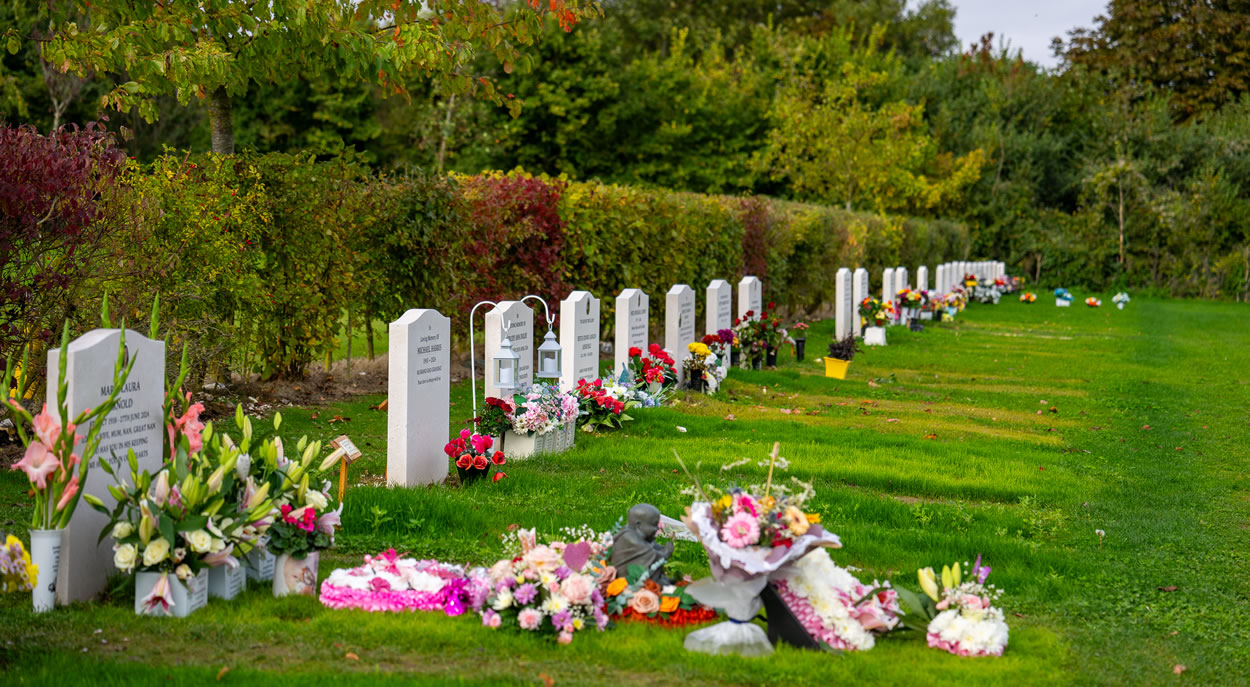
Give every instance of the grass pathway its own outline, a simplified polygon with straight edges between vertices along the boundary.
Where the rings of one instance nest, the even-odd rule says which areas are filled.
[[[606,530],[636,501],[649,501],[675,517],[687,503],[673,449],[705,479],[762,483],[764,471],[755,461],[718,476],[719,465],[743,457],[762,459],[778,440],[795,476],[815,480],[825,524],[844,539],[836,561],[914,588],[914,569],[984,555],[1005,595],[1012,643],[998,660],[959,659],[924,648],[918,639],[884,639],[870,652],[838,658],[789,650],[764,660],[704,657],[683,652],[682,632],[627,625],[603,634],[581,633],[570,648],[487,630],[470,618],[450,619],[430,614],[389,616],[327,611],[310,599],[273,599],[259,586],[234,603],[215,602],[185,621],[135,618],[125,589],[108,602],[32,617],[26,596],[0,597],[0,666],[6,684],[203,684],[228,667],[220,682],[271,682],[275,672],[307,684],[450,682],[541,684],[543,674],[562,684],[825,684],[847,678],[873,683],[1152,684],[1246,684],[1250,673],[1250,453],[1250,354],[1250,318],[1244,305],[1138,299],[1125,311],[1018,304],[972,307],[955,326],[931,327],[921,334],[891,329],[891,346],[862,353],[846,381],[825,379],[813,361],[757,372],[733,371],[725,394],[638,413],[639,421],[612,435],[581,436],[573,453],[508,464],[509,480],[466,490],[349,488],[340,548],[321,569],[354,564],[362,553],[390,546],[446,560],[489,563],[499,554],[498,536],[512,523],[546,530],[585,523]],[[368,409],[379,397],[334,406],[285,412],[284,433],[328,438],[346,430],[366,454],[353,468],[353,481],[375,479],[385,466],[385,414]],[[20,478],[0,475],[0,521],[25,519]],[[697,576],[706,572],[706,558],[695,544],[679,544],[674,566]],[[453,388],[453,419],[471,415],[467,384]],[[808,350],[817,357],[832,323],[814,325]],[[326,423],[335,415],[352,419],[344,425]],[[1096,528],[1108,534],[1100,550]]]

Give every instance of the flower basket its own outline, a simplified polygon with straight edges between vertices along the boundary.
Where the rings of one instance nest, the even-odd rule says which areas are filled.
[[[802,625],[793,613],[778,595],[771,584],[765,586],[761,594],[768,626],[767,633],[769,641],[775,646],[783,642],[800,649],[821,650],[820,645]]]
[[[31,541],[30,553],[32,565],[37,567],[37,575],[32,590],[32,599],[34,611],[40,613],[52,610],[55,603],[56,587],[64,528],[58,529],[36,529],[30,531]]]
[[[825,373],[826,377],[841,379],[845,379],[851,361],[845,361],[830,357],[824,358],[825,366]]]
[[[575,441],[574,437],[576,428],[574,423],[568,423],[544,434],[529,433],[523,434],[508,430],[501,445],[506,448],[506,452],[509,459],[519,459],[537,455],[562,453],[573,447]],[[472,470],[479,473],[484,472],[479,470]]]
[[[184,582],[171,573],[151,572],[136,572],[135,615],[167,615],[179,618],[183,618],[207,604],[209,582],[207,569],[203,569],[198,573]],[[169,607],[166,608],[159,604],[148,604],[143,601],[153,593],[164,577],[169,587]]]
[[[246,589],[247,571],[242,565],[230,566],[228,564],[208,569],[208,593],[210,597],[231,600],[237,597]]]
[[[275,562],[275,571],[273,581],[273,593],[275,597],[294,595],[316,596],[319,558],[319,551],[311,551],[301,559],[286,553],[278,555]]]

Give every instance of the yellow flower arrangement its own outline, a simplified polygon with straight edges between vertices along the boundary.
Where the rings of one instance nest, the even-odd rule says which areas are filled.
[[[4,559],[4,573],[0,575],[0,593],[30,591],[37,582],[38,566],[32,563],[29,553],[18,538],[10,534],[6,539],[3,549],[0,553],[0,559]]]
[[[700,342],[693,342],[687,345],[689,352],[701,360],[712,354],[710,348],[706,345]]]

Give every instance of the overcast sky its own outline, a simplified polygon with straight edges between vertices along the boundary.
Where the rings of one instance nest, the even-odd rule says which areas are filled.
[[[1067,31],[1077,27],[1093,27],[1093,17],[1104,13],[1108,3],[1103,0],[949,0],[956,9],[955,30],[964,51],[984,33],[994,32],[996,48],[1004,39],[1013,51],[1017,49],[1022,51],[1024,59],[1050,67],[1056,66],[1057,60],[1051,55],[1050,44],[1052,38],[1058,36],[1067,39]]]

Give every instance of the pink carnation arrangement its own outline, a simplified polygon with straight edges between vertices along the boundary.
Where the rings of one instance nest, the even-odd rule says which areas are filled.
[[[322,583],[320,597],[322,604],[331,609],[358,609],[373,612],[422,611],[442,611],[450,616],[460,615],[470,608],[480,608],[489,591],[484,577],[474,572],[467,573],[459,566],[434,561],[400,557],[393,548],[374,556],[365,556],[363,565],[350,569],[337,569]]]

